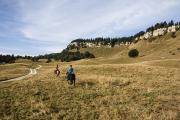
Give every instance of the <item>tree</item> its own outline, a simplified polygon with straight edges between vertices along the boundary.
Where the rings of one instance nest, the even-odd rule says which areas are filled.
[[[174,25],[174,21],[172,20],[168,23],[168,27],[173,26]]]
[[[86,58],[89,58],[90,54],[91,55],[87,50],[84,54],[85,59]]]
[[[133,57],[133,58],[138,56],[139,55],[139,51],[137,49],[133,49],[131,50],[130,50],[128,54],[130,56],[128,57]]]
[[[39,58],[37,57],[33,57],[31,60],[34,62],[38,62]]]
[[[146,32],[150,32],[154,31],[154,27],[152,26],[148,28],[147,27]]]
[[[113,41],[112,39],[110,43],[111,47],[114,47],[116,43],[117,40],[114,39]]]
[[[176,38],[176,32],[172,32],[171,35],[172,38]]]
[[[51,58],[48,58],[46,62],[47,63],[48,63],[52,62]]]
[[[13,55],[0,55],[0,63],[15,63],[16,57]]]
[[[144,31],[140,31],[140,32],[134,35],[134,38],[139,37],[145,34],[145,32]]]

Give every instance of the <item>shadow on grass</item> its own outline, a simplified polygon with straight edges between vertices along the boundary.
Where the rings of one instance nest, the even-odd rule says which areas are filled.
[[[80,82],[77,84],[83,87],[91,87],[95,86],[95,83],[93,82]]]
[[[119,81],[115,81],[111,83],[112,86],[125,87],[131,84],[132,82],[129,81],[124,83],[119,83]]]

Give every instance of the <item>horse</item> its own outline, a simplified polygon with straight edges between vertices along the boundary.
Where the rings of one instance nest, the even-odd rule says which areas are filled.
[[[57,76],[57,78],[60,74],[60,70],[59,69],[55,69],[57,70],[54,70],[54,74],[58,75]]]
[[[73,84],[75,86],[76,77],[75,74],[68,74],[67,72],[67,79],[69,84],[72,85]]]
[[[57,78],[60,74],[59,66],[57,64],[55,71],[54,69],[54,74],[58,75],[57,76]]]

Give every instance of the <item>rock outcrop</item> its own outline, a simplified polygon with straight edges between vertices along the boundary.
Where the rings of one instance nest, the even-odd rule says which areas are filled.
[[[180,26],[178,25],[175,26],[174,24],[173,26],[171,26],[167,28],[160,28],[153,31],[147,32],[145,34],[135,38],[135,41],[141,40],[148,39],[155,37],[162,36],[166,34],[166,33],[170,33],[175,32],[180,28]]]

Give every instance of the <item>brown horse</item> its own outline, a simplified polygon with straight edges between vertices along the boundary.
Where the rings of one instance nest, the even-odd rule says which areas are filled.
[[[54,74],[58,75],[57,76],[57,78],[60,74],[59,66],[57,64],[55,71],[54,69]]]

